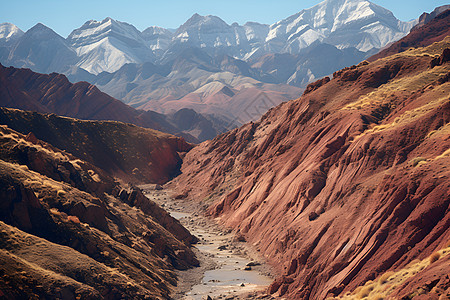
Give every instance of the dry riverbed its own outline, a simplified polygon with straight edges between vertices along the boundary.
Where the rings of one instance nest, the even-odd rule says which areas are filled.
[[[260,257],[243,242],[235,241],[233,233],[221,229],[214,221],[204,217],[203,212],[205,208],[200,206],[196,203],[189,202],[185,200],[177,200],[170,197],[170,191],[164,189],[156,190],[154,185],[146,185],[141,187],[149,198],[157,203],[177,219],[194,235],[200,240],[195,246],[194,252],[201,263],[200,267],[184,271],[178,271],[179,283],[172,296],[175,299],[274,299],[264,293],[272,279],[269,268]]]

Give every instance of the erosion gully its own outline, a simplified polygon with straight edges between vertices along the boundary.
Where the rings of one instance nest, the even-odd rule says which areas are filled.
[[[200,267],[184,271],[178,271],[178,284],[172,296],[175,299],[275,299],[265,293],[269,284],[273,281],[270,268],[265,264],[263,259],[245,243],[234,240],[234,236],[230,231],[224,230],[212,220],[204,216],[203,212],[205,208],[198,204],[183,200],[178,200],[171,197],[171,191],[154,185],[143,185],[141,187],[148,198],[156,202],[174,217],[180,221],[200,241],[194,246],[194,251],[200,262]]]

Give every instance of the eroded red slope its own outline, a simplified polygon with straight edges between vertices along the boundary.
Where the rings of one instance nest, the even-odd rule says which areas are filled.
[[[49,74],[36,73],[30,70],[11,67],[5,67],[0,64],[0,106],[34,111],[42,113],[54,113],[58,115],[87,120],[113,120],[137,125],[145,128],[149,128],[181,136],[192,142],[200,142],[197,138],[175,126],[169,116],[150,111],[137,110],[102,92],[95,86],[86,82],[79,82],[72,84],[64,75],[55,73]],[[204,134],[209,130],[213,130],[211,124],[202,124],[198,131]],[[210,136],[214,137],[218,133],[214,133]]]
[[[449,38],[425,48],[412,50],[336,72],[332,81],[322,80],[310,86],[301,98],[281,105],[269,111],[259,122],[251,123],[197,146],[185,157],[181,175],[172,184],[179,192],[195,199],[202,199],[210,204],[210,213],[252,243],[283,274],[270,286],[270,292],[293,299],[322,299],[351,290],[387,271],[402,268],[414,259],[424,259],[438,249],[443,248],[450,239],[450,98],[450,66],[448,62],[450,42]]]

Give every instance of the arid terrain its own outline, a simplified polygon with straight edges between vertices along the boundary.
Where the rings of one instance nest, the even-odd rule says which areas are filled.
[[[155,190],[155,185],[143,185],[142,188],[145,196],[154,201],[166,210],[193,234],[199,239],[193,250],[200,262],[200,267],[177,272],[178,278],[178,284],[173,294],[173,299],[203,299],[208,296],[214,299],[273,299],[267,293],[267,288],[273,280],[273,270],[266,264],[265,260],[244,241],[236,239],[232,232],[222,227],[213,220],[204,215],[205,207],[198,206],[198,203],[184,199],[175,199],[172,191],[158,186]]]
[[[376,293],[381,297],[389,295],[401,298],[427,293],[431,297],[448,297],[450,291],[449,278],[441,275],[450,272],[447,255],[450,238],[449,224],[450,186],[450,140],[449,136],[450,106],[450,61],[449,17],[448,12],[411,33],[413,37],[428,32],[438,22],[441,29],[437,38],[430,36],[428,46],[408,49],[397,54],[386,51],[386,56],[335,72],[332,79],[325,78],[309,85],[302,97],[273,108],[257,122],[253,122],[197,146],[183,159],[182,174],[170,184],[181,196],[196,200],[209,206],[210,215],[245,239],[265,256],[281,275],[268,289],[271,294],[294,299],[322,299],[360,290],[390,273],[404,270],[421,261],[423,267],[414,272],[407,272],[388,290],[379,291],[373,288],[366,293],[371,297]],[[442,259],[429,259],[430,254]],[[423,278],[437,278],[430,281]]]
[[[212,118],[208,119],[194,111],[188,109],[178,110],[174,114],[166,115],[148,110],[147,111],[137,110],[102,92],[95,86],[84,81],[73,84],[63,75],[55,73],[47,74],[36,73],[28,69],[22,69],[11,67],[7,68],[0,64],[0,106],[44,113],[53,113],[58,115],[87,120],[111,120],[129,123],[138,126],[166,132],[183,137],[192,142],[197,142],[212,138],[232,125],[231,121],[224,122]]]
[[[70,299],[78,298],[89,299],[144,298],[167,299],[176,281],[175,269],[184,269],[199,265],[189,245],[198,241],[181,224],[153,202],[147,199],[140,190],[119,179],[122,170],[114,167],[143,162],[121,160],[122,156],[117,156],[116,164],[109,171],[119,176],[114,178],[97,166],[103,164],[99,154],[95,155],[89,147],[83,149],[90,154],[87,161],[71,154],[73,149],[61,150],[39,139],[33,134],[24,135],[1,124],[0,131],[0,185],[1,197],[0,222],[1,296],[7,299],[41,298]],[[83,134],[83,125],[101,129],[106,140],[120,142],[118,131],[138,141],[138,136],[148,139],[162,142],[165,138],[168,146],[175,137],[116,122],[95,122],[32,114],[2,108],[2,115],[15,116],[16,125],[27,121],[30,129],[39,122],[49,125],[40,129],[54,129],[53,133],[64,132],[64,126],[53,126],[49,118],[56,122],[68,123],[73,133]],[[82,139],[85,147],[95,141],[98,148],[100,144],[97,136],[86,135]],[[182,149],[165,147],[162,153],[174,156]],[[133,146],[134,155],[145,154],[145,149]],[[100,152],[104,153],[108,146],[104,145]],[[124,176],[137,180],[137,176]],[[149,176],[153,173],[143,172]],[[70,143],[70,137],[65,142]]]
[[[307,85],[301,97],[273,107],[260,118],[198,144],[193,144],[218,133],[217,123],[224,129],[223,119],[209,119],[189,108],[167,115],[136,110],[102,92],[87,82],[72,83],[62,74],[39,74],[27,69],[0,66],[0,299],[183,299],[187,300],[238,299],[403,299],[450,299],[450,9],[442,7],[429,14],[423,14],[409,34],[373,56],[355,65],[346,67]],[[232,110],[244,112],[257,96],[257,90],[247,89],[237,97],[224,85],[197,82],[202,97],[189,94],[184,102],[218,101],[235,96],[236,105]],[[278,63],[289,64],[288,54],[262,55],[260,68],[274,68]],[[131,25],[106,19],[101,23],[89,20],[83,27],[118,24],[129,29]],[[193,15],[199,22],[217,20],[212,16]],[[225,62],[239,69],[240,63],[224,56]],[[312,9],[318,13],[330,3],[326,1]],[[121,88],[129,89],[123,78],[102,74],[121,81]],[[180,59],[178,68],[196,69]],[[369,2],[353,0],[350,4],[363,3],[367,9],[373,6]],[[293,20],[276,25],[293,29]],[[270,90],[285,93],[274,83],[270,83]],[[189,82],[184,73],[177,73],[180,81]],[[231,78],[209,73],[218,81]],[[121,71],[131,70],[132,66],[125,64]]]

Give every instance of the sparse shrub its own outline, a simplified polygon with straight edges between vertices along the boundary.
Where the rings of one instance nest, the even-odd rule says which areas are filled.
[[[57,210],[59,209],[56,208],[51,208],[50,211],[50,213],[54,214],[52,215],[57,215],[58,216],[62,214]]]
[[[415,167],[421,162],[426,161],[426,159],[422,157],[418,157],[416,158],[415,158],[410,161],[412,166]]]
[[[379,277],[379,282],[380,284],[384,284],[388,282],[389,277],[393,275],[395,273],[391,271],[387,271],[389,272],[386,272]]]
[[[80,224],[80,221],[78,217],[76,216],[69,216],[67,217],[68,221],[70,221],[77,224]]]
[[[57,194],[58,197],[62,197],[67,193],[63,190],[59,190],[58,189]]]
[[[435,261],[439,260],[440,256],[440,253],[436,252],[434,253],[429,257],[430,263],[434,263]]]
[[[357,295],[359,299],[362,299],[369,296],[370,292],[375,288],[372,286],[364,286],[358,293]]]

